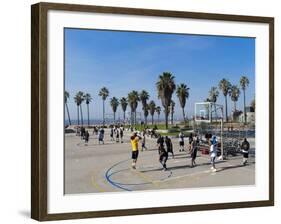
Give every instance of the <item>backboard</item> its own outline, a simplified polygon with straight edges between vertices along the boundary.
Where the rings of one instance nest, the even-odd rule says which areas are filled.
[[[205,122],[209,123],[223,119],[223,106],[221,105],[210,102],[197,102],[199,103],[195,103],[195,110],[194,114],[195,118],[195,121],[200,122]]]

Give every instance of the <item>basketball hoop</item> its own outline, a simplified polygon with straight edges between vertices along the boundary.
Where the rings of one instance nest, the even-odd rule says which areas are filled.
[[[195,119],[194,119],[196,123],[209,123],[220,122],[220,131],[221,151],[221,155],[219,159],[221,160],[224,158],[223,143],[223,106],[212,102],[197,102],[199,103],[195,103],[195,108],[194,115]]]

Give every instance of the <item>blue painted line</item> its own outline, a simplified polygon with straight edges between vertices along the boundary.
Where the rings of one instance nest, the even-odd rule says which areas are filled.
[[[132,186],[136,185],[151,184],[152,184],[152,182],[148,182],[138,183],[123,183],[112,181],[116,184],[121,185],[132,185]],[[126,169],[124,169],[116,171],[112,173],[108,176],[109,178],[117,173],[127,170],[130,170],[128,168]]]
[[[120,170],[119,170],[111,173],[108,177],[114,176],[113,175],[123,171],[128,170],[128,168]]]
[[[106,171],[105,176],[106,180],[113,186],[126,191],[133,191],[129,189],[121,186],[115,182],[110,179],[111,174],[108,173],[115,167],[120,164],[129,160],[131,159],[126,159],[128,160],[121,161],[113,165]]]
[[[152,182],[147,182],[135,184],[128,183],[124,183],[116,182],[112,180],[111,181],[111,176],[112,176],[117,173],[121,172],[128,169],[124,169],[113,172],[110,173],[110,172],[112,169],[120,164],[130,160],[131,159],[127,159],[119,162],[113,165],[106,171],[105,176],[106,180],[113,186],[126,191],[131,191],[133,190],[124,187],[123,185],[134,186],[146,184],[152,184]],[[168,176],[168,177],[160,179],[160,181],[166,180],[167,179],[172,176],[172,171],[168,171],[171,173]]]

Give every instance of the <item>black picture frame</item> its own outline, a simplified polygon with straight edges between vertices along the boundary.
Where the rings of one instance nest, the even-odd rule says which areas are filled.
[[[32,159],[31,168],[31,217],[40,221],[102,217],[164,213],[222,209],[267,206],[274,206],[274,18],[268,17],[246,16],[204,13],[176,11],[157,10],[133,8],[127,8],[81,5],[49,3],[39,3],[31,6],[31,26],[32,30],[31,35],[32,42],[31,47],[31,57],[32,61],[31,68],[31,117],[32,115],[31,128],[32,141],[31,152]],[[48,125],[47,112],[48,107],[47,98],[47,62],[47,37],[47,24],[48,26],[47,14],[49,10],[59,10],[77,12],[121,14],[145,16],[154,16],[170,18],[189,18],[209,20],[263,23],[269,25],[269,103],[269,147],[269,200],[259,201],[224,203],[197,205],[176,206],[153,208],[135,208],[123,210],[93,211],[55,214],[48,214],[47,169],[47,156],[48,152],[47,147],[47,123]]]

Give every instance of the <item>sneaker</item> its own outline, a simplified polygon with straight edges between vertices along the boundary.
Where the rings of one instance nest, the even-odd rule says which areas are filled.
[[[214,167],[212,171],[215,172],[218,170],[215,168]]]

